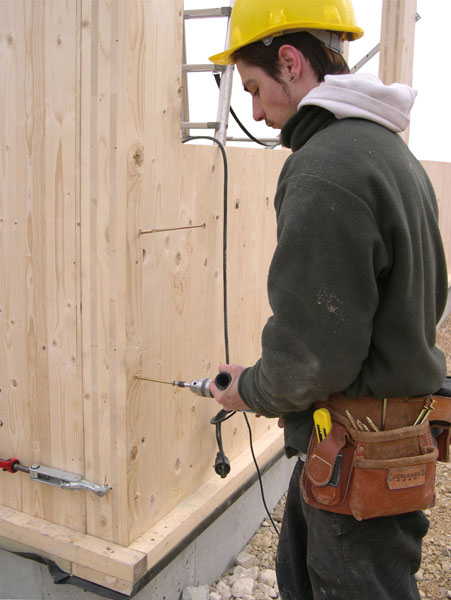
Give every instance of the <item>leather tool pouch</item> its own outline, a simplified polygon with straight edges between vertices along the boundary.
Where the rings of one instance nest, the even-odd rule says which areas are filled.
[[[435,465],[438,454],[428,423],[380,432],[362,432],[347,427],[342,415],[332,413],[333,429],[322,442],[318,441],[314,430],[312,434],[306,461],[300,483],[303,496],[307,504],[327,511],[352,515],[358,520],[404,513],[427,508],[434,503]]]
[[[451,428],[448,423],[444,423],[435,421],[431,421],[430,423],[433,435],[434,435],[438,451],[438,456],[437,460],[441,462],[450,462],[450,455],[449,446],[451,442]]]
[[[451,439],[451,377],[447,376],[443,387],[432,396],[437,403],[437,407],[432,413],[430,417],[430,424],[434,434],[439,453],[438,461],[449,462],[450,458],[449,446]]]

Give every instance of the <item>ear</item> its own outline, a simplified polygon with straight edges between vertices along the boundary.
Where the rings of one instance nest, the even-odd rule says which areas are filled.
[[[294,81],[299,78],[302,68],[301,52],[292,45],[286,44],[279,48],[278,55],[281,73],[286,76],[287,80]]]

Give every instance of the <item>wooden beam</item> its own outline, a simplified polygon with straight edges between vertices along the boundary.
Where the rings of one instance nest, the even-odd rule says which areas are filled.
[[[412,85],[416,16],[417,0],[384,0],[382,9],[381,40],[379,71],[379,77],[387,85],[396,82]],[[407,144],[409,136],[409,129],[401,134]]]
[[[83,572],[87,573],[86,569],[102,573],[106,576],[133,584],[137,582],[146,573],[146,563],[145,556],[137,550],[122,547],[110,542],[101,540],[66,527],[54,524],[39,518],[33,517],[5,507],[0,506],[0,537],[4,537],[33,549],[35,555],[41,553],[78,565],[77,573]]]
[[[379,72],[380,77],[385,84],[390,84],[396,82],[412,85],[414,50],[417,0],[384,0],[382,13],[381,36],[381,48]]]

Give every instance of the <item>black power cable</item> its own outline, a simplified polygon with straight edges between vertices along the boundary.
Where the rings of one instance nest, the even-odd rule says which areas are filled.
[[[211,136],[189,136],[183,140],[183,143],[194,140],[210,140],[217,144],[222,154],[224,169],[223,206],[223,303],[224,325],[225,351],[225,359],[227,364],[230,363],[229,349],[227,293],[227,230],[228,194],[228,163],[224,145],[217,139]],[[225,454],[223,449],[221,424],[226,420],[235,414],[235,412],[231,413],[221,409],[216,416],[211,419],[210,423],[215,425],[215,431],[218,448],[214,467],[217,474],[224,478],[228,475],[231,469],[229,460]]]
[[[223,297],[224,322],[225,353],[226,363],[230,363],[228,324],[227,269],[227,219],[228,197],[228,164],[227,157],[224,145],[218,140],[211,136],[189,136],[183,140],[182,143],[194,140],[210,140],[217,144],[220,149],[222,155],[224,167],[223,206]],[[223,450],[221,428],[221,424],[236,414],[236,411],[229,411],[221,410],[210,422],[216,426],[216,436],[218,447],[218,451],[215,463],[215,471],[224,479],[230,471],[230,463]],[[259,482],[262,500],[265,510],[277,534],[280,535],[279,531],[271,515],[266,502],[261,474],[254,451],[253,445],[252,432],[247,415],[243,411],[243,415],[249,432],[250,449],[256,469]]]
[[[203,139],[212,141],[218,145],[222,155],[224,166],[223,208],[223,290],[223,300],[224,322],[225,352],[226,363],[230,363],[229,352],[228,319],[227,300],[227,221],[228,187],[228,163],[224,145],[217,139],[211,136],[189,136],[183,140],[183,143],[194,140],[199,140]]]

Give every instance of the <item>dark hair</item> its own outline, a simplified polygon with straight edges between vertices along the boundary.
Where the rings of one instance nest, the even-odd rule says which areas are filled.
[[[311,65],[317,76],[319,82],[323,81],[326,74],[349,74],[349,68],[343,56],[336,52],[330,50],[319,40],[306,32],[297,32],[275,37],[270,45],[266,46],[261,40],[240,48],[233,53],[232,58],[234,62],[241,60],[249,65],[260,67],[270,76],[279,82],[280,68],[278,53],[281,46],[288,44],[300,50]]]

